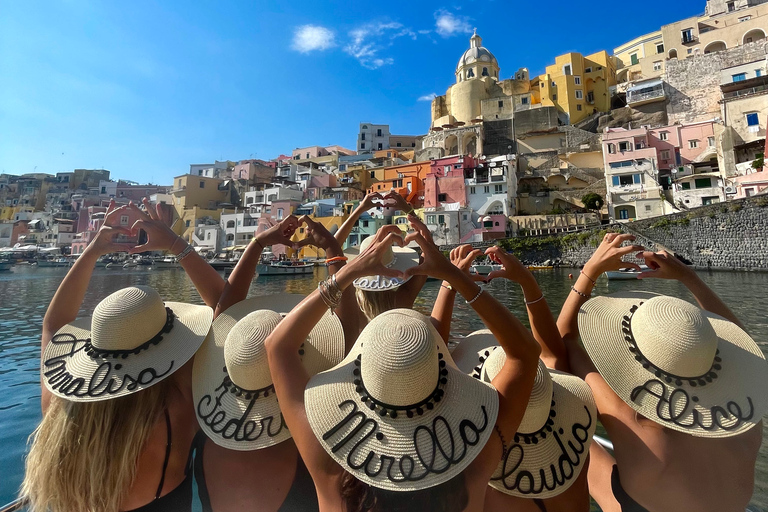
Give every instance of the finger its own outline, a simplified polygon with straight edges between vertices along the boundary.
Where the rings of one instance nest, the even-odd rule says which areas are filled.
[[[470,254],[465,257],[463,261],[466,263],[474,261],[475,259],[481,255],[482,255],[482,251],[479,249],[474,249]]]
[[[291,242],[292,246],[296,249],[300,249],[306,246],[311,245],[312,245],[313,240],[311,238],[307,237],[297,242]]]
[[[152,219],[150,215],[146,212],[140,209],[137,205],[132,202],[130,202],[128,206],[128,208],[134,211],[140,216],[141,220],[147,221],[151,221]]]
[[[299,220],[299,223],[311,227],[315,226],[317,223],[307,215],[303,215]]]
[[[609,232],[611,233],[607,233],[604,237],[603,242],[607,243],[611,243],[618,235],[618,233]]]
[[[116,203],[115,203],[114,199],[111,199],[108,206],[105,217],[109,215],[115,208]]]
[[[404,279],[407,279],[414,276],[419,275],[428,275],[427,268],[426,270],[425,265],[422,264],[417,266],[411,267],[405,270],[402,274]]]
[[[127,251],[132,254],[143,252],[150,250],[152,249],[147,246],[151,245],[148,243],[132,247]]]
[[[490,276],[483,276],[478,274],[474,274],[472,275],[471,276],[472,280],[476,282],[486,283],[490,282]]]
[[[644,247],[640,245],[632,245],[628,246],[620,247],[617,251],[618,254],[624,255],[639,251],[643,251]]]
[[[130,231],[131,234],[135,234],[140,230],[149,231],[146,229],[149,221],[140,219],[140,220],[135,221],[135,223],[131,226]]]
[[[142,197],[142,203],[144,206],[147,213],[152,220],[159,220],[159,217],[156,208],[152,208],[152,206],[148,198],[144,197],[143,199]]]
[[[467,255],[472,249],[471,245],[466,244],[458,247],[458,252],[459,258],[464,259]]]
[[[611,243],[615,246],[619,246],[623,244],[624,242],[629,241],[633,241],[637,238],[633,235],[629,234],[621,234],[617,236],[616,236]]]
[[[398,270],[381,265],[375,272],[376,275],[381,275],[389,277],[395,277],[405,279],[404,273]]]
[[[495,270],[486,276],[486,279],[489,281],[493,279],[502,278],[507,278],[507,273],[503,270]]]
[[[655,270],[647,270],[640,273],[637,277],[638,279],[655,278],[663,278],[662,274],[660,273],[658,269],[653,269]]]
[[[113,243],[109,245],[109,247],[111,252],[129,252],[135,247],[131,244],[123,243]]]
[[[422,234],[418,232],[414,232],[406,236],[404,243],[407,244],[414,241],[423,249],[429,245],[426,240]]]
[[[380,228],[377,232],[375,241],[380,241],[386,238],[390,234],[401,234],[402,232],[398,226],[394,225],[387,225]]]
[[[124,234],[131,235],[132,233],[131,229],[125,227],[119,226],[109,226],[105,225],[102,229],[109,233],[114,234],[120,233]]]
[[[640,266],[636,264],[635,263],[622,261],[620,269],[624,269],[628,268],[639,271],[641,270]]]
[[[389,247],[393,245],[397,245],[402,247],[404,243],[403,238],[400,233],[389,233],[383,240],[377,244],[377,253],[383,252]]]

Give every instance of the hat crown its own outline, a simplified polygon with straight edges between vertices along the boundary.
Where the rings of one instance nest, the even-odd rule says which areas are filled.
[[[360,370],[363,383],[368,393],[377,401],[394,406],[406,406],[418,403],[429,397],[434,391],[438,384],[440,370],[437,345],[430,327],[424,320],[394,311],[390,311],[375,318],[361,334],[361,361]]]
[[[543,361],[539,360],[536,374],[530,397],[524,415],[518,428],[519,433],[534,433],[544,427],[549,417],[553,394],[553,385],[551,376]],[[502,347],[496,347],[483,366],[481,379],[490,383],[502,369],[506,359],[506,355]]]
[[[637,347],[647,360],[663,371],[681,377],[698,377],[708,372],[712,366],[718,347],[718,337],[712,325],[701,309],[683,300],[671,297],[660,296],[652,298],[640,305],[631,320],[631,330]]]
[[[270,385],[272,381],[264,342],[269,335],[277,326],[282,318],[280,314],[269,310],[259,310],[246,315],[232,327],[224,343],[224,359],[229,377],[236,386],[246,390],[258,390]]]
[[[149,341],[161,332],[167,321],[167,314],[164,303],[158,293],[153,288],[146,286],[132,286],[116,291],[102,300],[94,310],[91,323],[91,342],[94,347],[103,350],[131,350]]]
[[[382,264],[385,266],[390,266],[394,261],[395,257],[394,252],[391,246],[388,246],[382,256]],[[359,248],[359,252],[360,254],[366,250],[373,242],[375,237],[373,236],[369,236],[362,241]]]

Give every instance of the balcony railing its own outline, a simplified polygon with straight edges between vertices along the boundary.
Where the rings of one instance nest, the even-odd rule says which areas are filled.
[[[688,44],[696,42],[699,38],[695,35],[691,34],[692,35],[682,35],[681,40],[682,44]]]
[[[641,92],[635,93],[630,90],[627,94],[627,103],[631,105],[643,102],[648,102],[659,99],[662,99],[666,97],[664,89],[655,89],[650,91],[645,92]]]
[[[723,99],[728,99],[735,98],[744,97],[767,92],[768,90],[768,84],[764,84],[746,89],[723,93]]]

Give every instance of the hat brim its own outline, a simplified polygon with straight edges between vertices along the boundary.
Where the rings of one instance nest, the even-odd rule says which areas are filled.
[[[581,378],[548,368],[552,381],[552,404],[548,422],[536,433],[517,433],[489,483],[491,487],[506,494],[524,498],[547,499],[563,493],[576,481],[585,465],[597,422],[596,406],[590,388]]]
[[[367,291],[386,291],[396,289],[410,280],[410,277],[406,279],[386,276],[367,276],[356,279],[353,283],[355,288]],[[394,258],[392,262],[388,267],[389,268],[403,272],[419,264],[419,255],[413,248],[394,246],[392,248]],[[355,246],[346,250],[345,255],[350,261],[359,255],[359,247]]]
[[[631,351],[622,329],[622,321],[632,307],[659,295],[645,292],[630,292],[591,299],[582,306],[578,318],[580,334],[585,348],[601,375],[617,395],[633,409],[647,418],[670,429],[700,437],[721,438],[739,435],[754,427],[768,410],[768,366],[760,349],[750,336],[736,325],[720,316],[703,310],[718,338],[718,357],[722,360],[715,379],[690,382],[686,380],[668,382],[664,375],[657,375],[653,368],[644,368]]]
[[[170,332],[164,334],[160,343],[151,346],[137,354],[130,354],[123,358],[91,357],[84,352],[85,343],[91,336],[91,317],[79,319],[61,328],[53,337],[46,347],[41,368],[43,383],[52,394],[70,401],[79,402],[92,402],[117,398],[141,391],[166,379],[190,360],[202,344],[210,329],[214,311],[210,307],[174,302],[166,302],[165,306],[171,309],[175,316],[173,327]]]
[[[451,352],[451,356],[458,368],[464,373],[477,379],[481,379],[481,374],[482,366],[495,348],[499,346],[498,342],[489,330],[483,329],[472,333],[466,337],[461,339]]]
[[[433,335],[440,353],[444,355],[448,372],[442,400],[420,414],[409,417],[401,413],[395,418],[378,414],[362,401],[354,383],[354,362],[361,351],[359,339],[346,358],[337,367],[312,377],[305,391],[306,412],[311,428],[325,450],[339,465],[358,479],[372,486],[393,491],[412,491],[424,489],[444,483],[462,472],[482,450],[493,432],[498,412],[498,393],[492,386],[465,375],[454,364],[443,341],[435,330]],[[422,315],[404,310],[396,310],[405,314]]]
[[[296,294],[281,294],[247,299],[230,307],[214,320],[211,332],[196,356],[193,369],[193,397],[197,420],[204,433],[217,445],[237,451],[248,451],[262,449],[283,442],[291,437],[280,410],[274,388],[269,386],[257,394],[233,394],[223,380],[227,377],[224,353],[224,346],[227,336],[236,323],[253,311],[270,310],[286,315],[306,297]],[[303,346],[302,362],[310,375],[329,368],[339,363],[344,356],[344,338],[341,324],[337,317],[327,312],[313,329]]]

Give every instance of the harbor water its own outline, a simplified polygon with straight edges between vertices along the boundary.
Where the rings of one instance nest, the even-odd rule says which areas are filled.
[[[4,473],[0,481],[0,505],[12,501],[15,497],[22,478],[27,439],[40,419],[39,341],[42,320],[49,302],[67,269],[17,265],[9,272],[0,273],[0,393],[0,465]],[[123,287],[139,284],[152,286],[167,300],[197,303],[201,301],[187,275],[181,269],[149,270],[140,267],[126,270],[96,269],[81,311],[84,316],[105,296]],[[726,301],[757,341],[764,353],[768,354],[768,321],[763,304],[768,286],[768,274],[750,273],[702,273],[702,278]],[[290,293],[309,294],[316,286],[317,280],[325,277],[326,269],[316,267],[314,275],[291,277],[263,277],[255,281],[251,288],[251,295]],[[628,289],[652,291],[694,300],[679,282],[655,280],[638,281],[610,281],[600,278],[594,294],[606,294]],[[557,312],[570,290],[569,269],[536,272],[536,276],[553,310]],[[764,427],[764,438],[757,464],[753,505],[759,509],[768,509],[768,430]],[[488,285],[488,290],[527,324],[524,304],[519,287],[514,283],[498,280]],[[482,323],[469,306],[459,299],[456,304],[452,326],[452,333],[464,335],[482,327]],[[428,313],[439,290],[439,282],[429,282],[417,299],[415,308]]]

